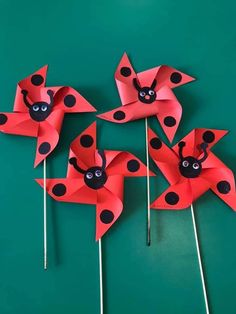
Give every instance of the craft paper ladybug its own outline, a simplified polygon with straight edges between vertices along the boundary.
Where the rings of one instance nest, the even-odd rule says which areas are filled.
[[[45,87],[46,80],[47,66],[44,67],[18,83],[14,105],[14,113],[0,113],[0,131],[5,133],[35,137],[37,137],[37,148],[35,162],[35,167],[47,157],[54,149],[57,145],[62,124],[65,113],[88,112],[92,112],[96,111],[94,107],[87,102],[85,98],[80,95],[77,91],[70,87],[61,86],[53,87]]]
[[[102,237],[107,230],[114,224],[122,212],[123,208],[123,193],[124,177],[142,176],[146,176],[146,166],[136,157],[129,152],[101,150],[96,149],[96,124],[95,122],[90,126],[80,135],[73,141],[70,147],[68,169],[66,178],[51,179],[47,179],[46,184],[49,195],[58,201],[78,203],[89,204],[96,204],[96,240]],[[43,178],[35,180],[43,187]]]
[[[127,54],[124,54],[115,73],[115,78],[119,94],[122,102],[122,106],[103,114],[98,115],[98,117],[116,123],[122,123],[155,115],[159,121],[165,133],[170,141],[172,141],[178,127],[182,114],[182,108],[180,104],[172,91],[173,88],[185,84],[194,80],[194,78],[183,73],[171,67],[164,65],[160,66],[138,73],[135,72],[128,58]]]
[[[224,163],[213,154],[210,150],[228,131],[209,129],[195,129],[189,133],[186,137],[172,148],[170,148],[161,141],[153,131],[149,128],[149,148],[150,154],[155,163],[159,168],[170,184],[169,188],[151,204],[151,208],[162,209],[184,209],[190,206],[197,198],[210,189],[235,211],[236,209],[236,203],[235,182],[233,173]]]

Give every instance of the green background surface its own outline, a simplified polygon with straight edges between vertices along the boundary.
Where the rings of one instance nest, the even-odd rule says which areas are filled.
[[[236,69],[236,59],[235,2],[218,0],[180,1],[169,0],[55,1],[26,1],[0,0],[0,105],[1,111],[11,111],[17,82],[45,64],[49,64],[48,85],[70,85],[76,88],[97,108],[99,113],[119,106],[120,102],[113,77],[117,65],[124,51],[128,53],[137,71],[141,71],[160,64],[168,64],[197,77],[197,81],[176,89],[176,94],[183,106],[183,119],[175,138],[174,143],[195,127],[230,129],[230,133],[213,150],[232,169],[236,171],[235,77]],[[0,189],[0,314],[56,314],[99,313],[98,246],[95,242],[95,206],[89,206],[48,201],[49,269],[45,272],[43,268],[43,190],[33,181],[35,177],[42,177],[42,167],[32,170],[36,144],[35,139],[1,134],[0,139],[1,184]],[[114,314],[126,313],[145,314],[201,314],[205,312],[190,211],[152,211],[152,247],[146,247],[145,178],[128,178],[125,185],[124,213],[103,240],[104,266],[105,313]],[[196,202],[195,208],[208,291],[211,314],[236,314],[235,286],[236,280],[236,253],[235,248],[236,214],[209,191]],[[144,121],[138,121],[123,125],[114,124],[100,120],[98,124],[98,140],[100,148],[123,150],[128,150],[145,161]],[[95,114],[71,115],[65,117],[59,145],[48,161],[48,177],[65,177],[69,143],[95,119]],[[158,176],[151,179],[151,196],[152,200],[168,186],[156,167],[151,166]],[[152,117],[149,124],[166,140],[156,120]]]

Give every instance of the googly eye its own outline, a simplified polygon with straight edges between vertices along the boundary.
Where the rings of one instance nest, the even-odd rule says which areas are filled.
[[[151,95],[154,95],[155,92],[153,90],[149,90],[148,94],[149,92],[149,95],[153,96]]]
[[[196,170],[200,168],[198,167],[200,167],[198,163],[194,163],[192,167]]]
[[[188,167],[189,166],[189,162],[186,160],[185,159],[182,163],[183,168],[184,167]]]
[[[32,109],[34,109],[32,110],[36,112],[39,111],[39,106],[37,105],[33,105]]]
[[[143,97],[147,94],[145,92],[141,92],[139,93],[141,97]]]
[[[47,111],[48,107],[46,105],[42,105],[41,108],[41,109],[43,112]]]
[[[96,170],[95,173],[96,178],[97,177],[101,177],[102,173],[102,171],[100,170]]]
[[[86,178],[88,179],[92,179],[93,177],[93,173],[89,172],[86,174]]]

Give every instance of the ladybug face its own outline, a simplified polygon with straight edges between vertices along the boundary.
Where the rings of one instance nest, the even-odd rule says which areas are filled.
[[[143,103],[149,104],[153,103],[156,99],[156,91],[154,90],[156,86],[157,83],[155,79],[154,80],[151,86],[152,87],[141,87],[138,82],[136,78],[135,79],[134,77],[133,82],[135,88],[138,92],[138,99]]]
[[[196,158],[189,156],[187,157],[185,157],[184,160],[180,161],[179,166],[180,174],[187,178],[195,178],[199,176],[202,170],[202,168],[201,164]]]
[[[185,146],[185,142],[180,142],[179,145],[179,155],[180,159],[179,166],[179,170],[182,176],[186,177],[187,178],[194,178],[198,177],[201,173],[202,169],[202,162],[205,161],[208,155],[206,151],[207,145],[207,143],[202,143],[200,146],[204,153],[204,156],[200,159],[190,156],[184,157],[183,154],[183,147]]]
[[[98,151],[98,153],[101,157],[102,161],[102,165],[101,167],[97,166],[92,167],[86,170],[83,169],[78,166],[76,157],[73,157],[69,159],[69,163],[73,166],[75,170],[84,175],[84,181],[87,186],[92,189],[96,190],[102,188],[105,184],[108,178],[105,170],[106,166],[106,158],[104,152],[105,151]]]
[[[29,93],[25,90],[22,90],[23,98],[24,101],[26,106],[28,107],[30,116],[32,119],[38,122],[44,121],[50,114],[52,112],[53,100],[53,91],[49,90],[48,89],[47,93],[50,97],[50,103],[44,102],[36,102],[31,105],[27,99],[27,94]]]
[[[107,180],[107,176],[105,171],[100,167],[91,167],[93,168],[89,168],[84,175],[84,181],[87,186],[91,188],[96,190],[102,188],[106,182]]]
[[[32,119],[39,122],[42,121],[44,121],[50,114],[52,110],[52,108],[48,103],[44,102],[35,102],[29,109],[29,113]]]
[[[148,87],[143,87],[143,89],[142,87],[138,93],[138,97],[140,101],[147,104],[151,104],[154,100],[155,102],[156,96],[156,92],[152,89]]]

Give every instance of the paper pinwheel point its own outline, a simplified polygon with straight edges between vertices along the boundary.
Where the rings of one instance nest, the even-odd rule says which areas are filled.
[[[178,127],[182,114],[182,108],[171,89],[190,82],[194,80],[194,78],[166,65],[162,65],[142,72],[136,73],[133,68],[131,63],[128,58],[127,54],[125,53],[122,58],[115,73],[115,79],[122,104],[122,106],[108,112],[98,115],[98,117],[115,123],[123,123],[152,116],[156,116],[169,140],[172,141]]]
[[[169,188],[151,204],[151,208],[164,209],[183,209],[189,207],[197,198],[210,189],[227,204],[234,210],[236,210],[236,199],[234,173],[219,159],[209,150],[228,132],[223,130],[205,129],[195,129],[191,132],[172,148],[163,143],[151,129],[149,129],[149,145],[150,155],[170,184]]]
[[[35,167],[47,157],[55,148],[59,140],[60,131],[65,113],[90,112],[96,111],[92,105],[73,88],[64,86],[50,87],[45,87],[46,81],[47,66],[44,66],[36,72],[18,83],[14,105],[14,113],[0,113],[0,131],[5,133],[19,135],[37,137],[37,146],[35,162]]]
[[[170,184],[170,187],[165,191],[151,204],[151,208],[157,209],[180,210],[191,206],[191,213],[199,266],[205,303],[206,313],[209,313],[208,299],[201,257],[195,217],[193,206],[193,202],[197,200],[200,196],[210,189],[229,206],[235,211],[236,209],[236,204],[235,181],[233,172],[219,159],[210,150],[228,131],[209,129],[195,129],[191,132],[172,148],[166,146],[150,128],[149,130],[149,148],[150,154],[155,163],[159,168]]]
[[[96,149],[96,121],[73,141],[70,147],[68,169],[66,178],[51,179],[47,179],[46,183],[47,191],[51,197],[58,201],[78,203],[89,204],[96,204],[96,240],[100,239],[116,221],[122,212],[123,208],[123,201],[124,177],[146,176],[146,166],[136,157],[129,152],[102,150]],[[43,187],[43,179],[35,180]]]

